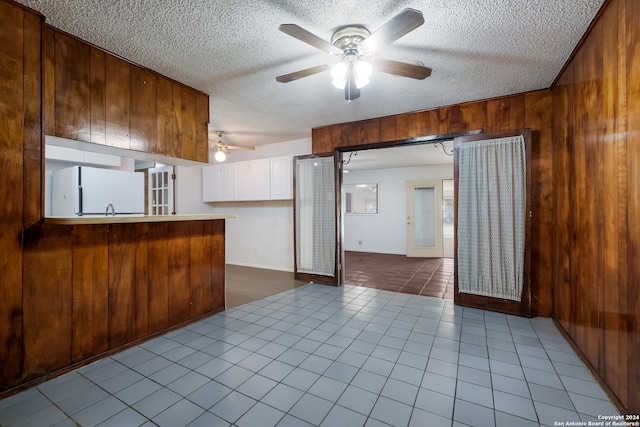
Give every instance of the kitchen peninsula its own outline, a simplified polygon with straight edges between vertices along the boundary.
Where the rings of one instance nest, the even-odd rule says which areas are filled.
[[[0,109],[3,113],[3,125],[0,129],[0,165],[4,173],[0,188],[7,198],[0,206],[2,220],[0,266],[4,278],[0,291],[0,396],[6,395],[221,310],[225,308],[225,221],[234,215],[193,215],[50,218],[45,216],[44,134],[203,164],[208,163],[208,139],[209,101],[208,95],[94,46],[46,24],[43,15],[9,0],[0,0]]]

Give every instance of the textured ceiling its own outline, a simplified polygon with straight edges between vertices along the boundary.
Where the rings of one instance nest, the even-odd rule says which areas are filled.
[[[17,0],[43,13],[47,23],[209,94],[211,127],[227,132],[224,138],[227,144],[256,145],[308,138],[313,127],[426,109],[468,101],[540,89],[549,87],[602,5],[603,0],[418,0],[409,3],[397,0],[346,1],[288,0],[271,1],[257,0]],[[274,77],[318,65],[336,63],[337,59],[279,31],[279,24],[294,23],[328,41],[336,28],[348,24],[360,24],[374,31],[407,6],[424,13],[425,24],[383,49],[376,56],[407,62],[418,60],[433,69],[432,76],[422,81],[375,73],[360,98],[350,103],[345,102],[343,92],[333,87],[328,71],[288,83],[277,83]]]

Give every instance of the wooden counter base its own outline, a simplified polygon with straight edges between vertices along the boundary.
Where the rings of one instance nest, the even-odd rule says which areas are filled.
[[[208,220],[176,220],[175,215],[158,222],[155,217],[120,217],[134,222],[89,224],[74,222],[63,224],[48,219],[27,229],[24,235],[24,264],[22,353],[21,374],[7,385],[15,386],[58,372],[118,349],[170,330],[177,325],[185,324],[224,309],[225,263],[225,219],[207,216]],[[148,218],[154,218],[155,222],[142,222]]]

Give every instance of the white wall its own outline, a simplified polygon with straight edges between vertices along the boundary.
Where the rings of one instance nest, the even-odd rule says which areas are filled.
[[[202,202],[202,167],[180,167],[178,171],[178,179],[182,181],[177,202],[179,213],[226,213],[237,214],[239,218],[226,220],[226,263],[293,272],[293,204],[291,200],[277,201],[206,203]],[[236,150],[230,152],[225,162],[231,162],[290,155],[302,155],[311,153],[311,138],[259,146],[253,151]]]
[[[344,248],[348,251],[355,251],[406,255],[406,181],[415,180],[429,180],[453,177],[453,165],[438,165],[432,166],[353,172],[343,175],[343,184],[370,183],[379,182],[378,192],[379,214],[375,215],[361,214],[344,214]]]

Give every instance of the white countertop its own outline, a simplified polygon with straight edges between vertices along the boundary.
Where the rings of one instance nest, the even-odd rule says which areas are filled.
[[[47,224],[70,225],[95,224],[141,223],[160,222],[187,221],[213,220],[224,219],[230,219],[237,218],[237,214],[184,214],[180,215],[174,215],[152,216],[145,215],[135,216],[87,216],[65,217],[45,217],[43,221]]]

